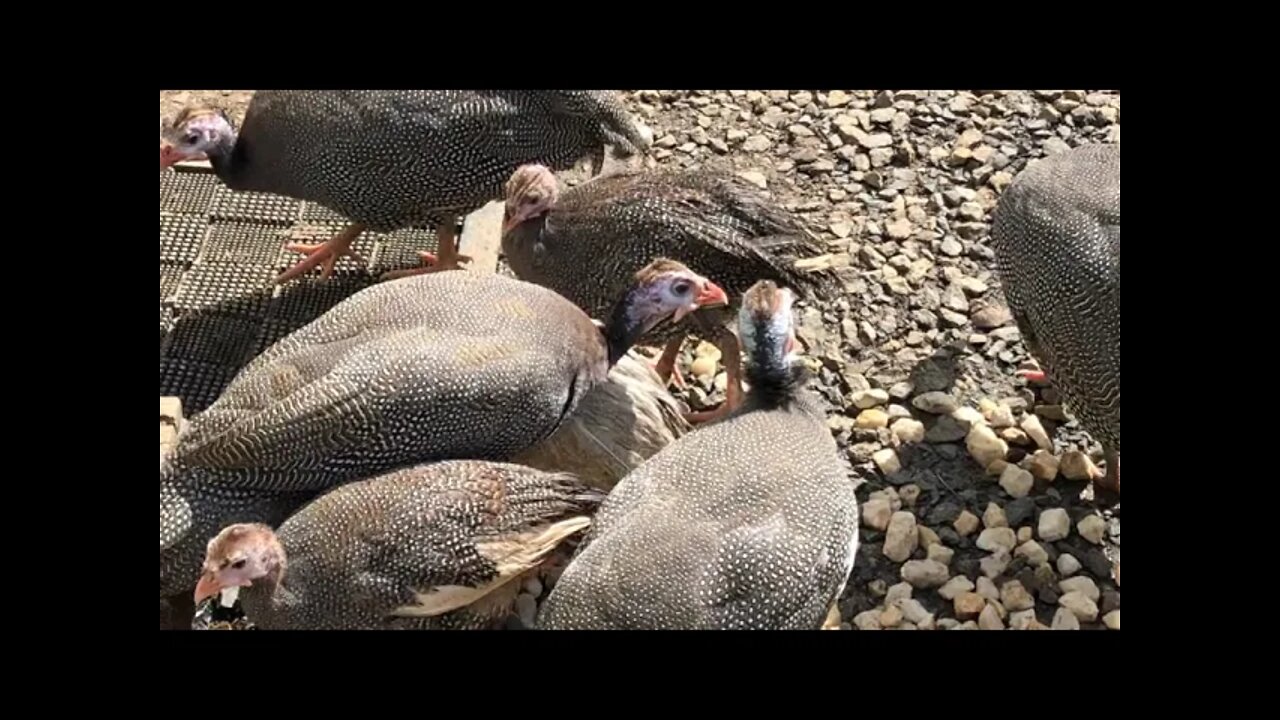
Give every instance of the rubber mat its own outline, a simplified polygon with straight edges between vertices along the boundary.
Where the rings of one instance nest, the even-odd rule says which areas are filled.
[[[279,339],[301,327],[357,291],[372,284],[383,271],[421,266],[419,252],[436,250],[433,230],[410,228],[386,234],[363,232],[351,247],[363,262],[344,257],[336,263],[334,277],[320,281],[318,271],[280,286],[273,279],[303,256],[283,249],[287,243],[321,243],[338,232],[346,224],[344,218],[323,206],[265,193],[231,192],[208,170],[181,169],[160,174],[160,396],[180,396],[187,418],[209,406],[243,366]]]

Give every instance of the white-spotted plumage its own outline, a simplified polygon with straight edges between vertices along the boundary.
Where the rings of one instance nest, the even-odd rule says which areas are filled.
[[[858,503],[816,398],[800,387],[801,369],[788,361],[785,337],[773,332],[779,305],[776,286],[765,281],[744,296],[744,315],[755,328],[756,349],[746,375],[752,387],[742,407],[725,419],[684,436],[652,457],[618,483],[602,506],[582,548],[561,577],[538,617],[540,627],[555,629],[818,629],[846,581],[857,549]]]
[[[1025,169],[1002,195],[994,217],[992,231],[998,270],[1006,299],[1028,347],[1084,428],[1109,451],[1120,452],[1120,146],[1116,145],[1086,145],[1037,162]]]
[[[539,471],[513,464],[462,460],[413,467],[342,486],[314,500],[286,520],[273,535],[283,557],[273,557],[271,571],[240,591],[240,599],[248,619],[261,629],[466,629],[491,627],[506,618],[523,575],[534,570],[566,539],[586,528],[603,495],[572,476]],[[229,547],[226,532],[211,544],[210,553],[225,562],[228,555],[260,554],[273,537],[260,528],[248,544],[242,535],[239,547]]]
[[[502,185],[516,167],[533,161],[564,169],[585,156],[602,157],[607,145],[623,156],[645,149],[642,127],[628,114],[615,91],[507,90],[265,90],[256,92],[239,132],[208,154],[216,172],[231,189],[272,192],[321,204],[374,231],[388,231],[409,226],[436,226],[500,196]]]

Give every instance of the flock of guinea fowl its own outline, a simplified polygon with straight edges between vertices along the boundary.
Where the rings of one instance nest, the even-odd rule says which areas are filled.
[[[793,216],[732,172],[604,169],[604,158],[642,155],[653,138],[613,91],[259,91],[239,128],[218,108],[188,107],[162,127],[161,171],[181,161],[206,160],[229,189],[275,193],[323,205],[349,218],[350,224],[325,244],[288,246],[308,256],[278,279],[285,283],[318,267],[325,278],[361,231],[434,224],[440,247],[425,263],[362,290],[267,349],[241,371],[213,404],[190,420],[161,464],[160,539],[161,600],[181,607],[233,592],[251,623],[261,629],[483,629],[503,624],[525,579],[554,561],[567,564],[537,614],[538,629],[817,629],[831,625],[858,551],[858,499],[798,355],[792,302],[840,293],[831,272],[797,269],[824,248]],[[1098,223],[1073,221],[1092,212],[1074,197],[1109,192],[1112,159],[1087,146],[1037,163],[1005,193],[1019,198],[1016,220],[995,218],[996,250],[1005,291],[1028,345],[1067,400],[1088,405],[1093,377],[1070,360],[1099,342],[1062,328],[1115,326],[1114,434],[1096,409],[1076,408],[1087,429],[1106,447],[1108,479],[1118,491],[1118,145],[1114,147],[1114,318],[1076,316],[1112,312],[1096,304],[1057,302],[1026,267],[1050,257],[1053,286],[1086,287],[1098,281]],[[717,409],[687,416],[695,429],[633,464],[611,489],[555,468],[535,469],[512,461],[564,425],[638,343],[666,345],[654,368],[663,380],[681,381],[675,360],[688,333],[716,343],[727,373],[726,401]],[[518,279],[467,271],[456,246],[458,218],[494,199],[505,200],[502,249]],[[553,174],[588,157],[595,177],[563,191]]]

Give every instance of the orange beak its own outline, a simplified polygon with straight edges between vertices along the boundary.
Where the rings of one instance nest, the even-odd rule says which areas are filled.
[[[672,318],[673,323],[681,321],[684,317],[697,310],[706,307],[714,307],[728,304],[727,295],[723,289],[713,282],[708,280],[695,299],[694,307],[684,306],[677,309]]]
[[[217,594],[222,590],[222,586],[213,573],[205,572],[201,577],[196,587],[194,595],[194,600],[197,605],[204,600]]]
[[[182,159],[181,155],[172,144],[163,141],[160,145],[160,171],[170,167]]]
[[[201,160],[206,158],[203,154],[191,155],[185,155],[169,142],[162,141],[160,144],[160,171],[168,168],[179,162],[190,160]]]
[[[728,298],[726,292],[719,286],[713,282],[708,281],[702,289],[696,300],[700,307],[713,307],[728,304]]]

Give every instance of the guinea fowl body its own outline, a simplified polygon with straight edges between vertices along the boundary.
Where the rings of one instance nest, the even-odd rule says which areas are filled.
[[[587,155],[602,155],[606,143],[626,155],[648,146],[643,130],[626,111],[613,91],[455,90],[285,90],[256,92],[240,130],[207,155],[217,174],[231,189],[270,192],[319,203],[374,231],[388,231],[408,226],[439,225],[499,197],[503,184],[518,165],[537,161],[565,168]]]
[[[1040,362],[1047,376],[1083,427],[1108,451],[1108,476],[1114,471],[1118,490],[1118,472],[1111,456],[1120,452],[1120,146],[1116,145],[1087,145],[1039,161],[1024,170],[1001,196],[993,221],[992,232],[999,274],[1006,299],[1031,354]]]
[[[466,460],[413,467],[342,486],[317,498],[284,522],[275,533],[260,525],[231,527],[210,543],[205,577],[196,595],[211,594],[224,586],[250,582],[238,595],[248,619],[261,629],[485,629],[501,622],[510,610],[523,575],[534,570],[568,538],[584,530],[603,496],[570,475],[545,473],[517,465]]]
[[[514,273],[521,279],[551,288],[595,316],[626,283],[639,258],[668,256],[707,276],[730,293],[730,306],[700,311],[683,324],[662,327],[643,338],[647,342],[669,341],[691,332],[713,333],[733,319],[740,295],[759,279],[768,279],[796,289],[804,297],[828,297],[837,289],[831,272],[802,272],[793,267],[796,260],[823,255],[824,249],[796,218],[768,198],[750,183],[730,173],[707,169],[626,171],[602,176],[560,193],[549,211],[519,223],[503,235],[502,249]],[[519,175],[508,186],[508,215],[522,188]]]
[[[818,629],[842,591],[852,567],[858,540],[858,503],[816,399],[800,387],[799,369],[771,361],[758,371],[747,373],[752,386],[742,406],[723,420],[690,433],[662,450],[620,481],[602,505],[583,546],[562,575],[540,613],[539,627],[550,629]],[[759,341],[779,348],[781,336]]]
[[[161,471],[161,596],[189,590],[211,532],[232,522],[273,522],[323,490],[400,467],[444,459],[504,460],[549,436],[591,387],[605,379],[613,357],[622,355],[636,333],[667,314],[696,308],[705,296],[723,301],[724,293],[678,264],[658,260],[635,275],[635,287],[617,303],[623,320],[608,326],[608,337],[579,308],[545,288],[505,277],[462,272],[427,275],[373,286],[351,296],[308,325],[285,337],[245,367],[214,404],[187,424]]]

